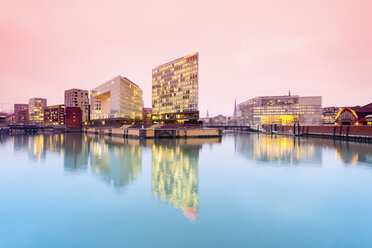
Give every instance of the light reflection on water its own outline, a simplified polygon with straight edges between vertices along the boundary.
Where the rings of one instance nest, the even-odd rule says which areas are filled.
[[[3,205],[3,213],[9,211],[15,215],[0,225],[0,232],[6,230],[11,238],[13,233],[9,225],[21,226],[22,220],[17,220],[16,213],[24,211],[24,205],[35,205],[33,215],[43,216],[42,206],[46,202],[21,202],[29,195],[40,197],[40,189],[47,186],[40,183],[48,177],[51,181],[48,202],[60,202],[55,206],[63,217],[60,223],[62,232],[71,227],[64,219],[72,218],[80,228],[85,228],[94,233],[95,223],[87,225],[80,210],[71,216],[64,212],[71,194],[80,195],[73,201],[74,206],[83,206],[87,201],[91,204],[88,211],[100,225],[126,230],[131,236],[129,246],[145,245],[169,247],[220,247],[262,244],[267,247],[314,246],[348,244],[362,246],[371,242],[372,238],[365,237],[359,242],[353,238],[337,237],[343,233],[330,223],[350,210],[347,199],[343,199],[342,207],[331,214],[340,194],[355,204],[365,215],[372,206],[372,201],[362,192],[372,185],[372,144],[328,140],[252,134],[227,135],[220,139],[181,139],[143,140],[104,136],[76,134],[48,134],[43,135],[0,137],[0,154],[4,161],[0,167],[0,186],[10,190],[2,197],[10,206]],[[364,233],[369,233],[372,229],[367,227],[372,219],[372,213],[353,223],[359,216],[350,212],[340,227],[354,224],[359,228],[364,228]],[[62,243],[71,247],[78,240],[84,240],[79,246],[94,246],[102,240],[97,236],[88,241],[83,237],[68,236]],[[123,237],[109,229],[105,235],[112,239],[99,247],[122,247]],[[316,238],[303,234],[298,225],[306,229],[321,226]],[[140,239],[134,231],[148,226],[149,230],[139,232],[158,242],[153,243]],[[40,233],[35,233],[35,247],[42,247],[45,243]],[[271,230],[273,237],[272,242],[261,238],[267,229]],[[326,203],[324,209],[315,204],[322,198],[336,200]],[[29,225],[35,225],[42,231],[47,227],[30,220]],[[192,241],[179,234],[178,230],[195,237]],[[170,233],[164,240],[159,241],[158,233]],[[287,228],[298,235],[294,238],[284,232]],[[113,219],[102,217],[109,212],[118,217]],[[28,184],[28,188],[19,188],[19,184]],[[275,228],[282,225],[287,226],[284,230]],[[3,244],[10,244],[14,241],[9,239]],[[354,167],[358,170],[353,171],[345,170]],[[28,242],[17,241],[22,246]],[[341,243],[334,241],[339,238],[343,239]],[[27,214],[21,217],[27,220]],[[346,188],[345,183],[352,184]],[[70,191],[64,190],[70,186]],[[338,191],[337,187],[345,191]],[[116,218],[122,221],[115,222]]]

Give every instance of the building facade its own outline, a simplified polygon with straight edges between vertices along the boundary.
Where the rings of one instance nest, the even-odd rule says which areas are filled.
[[[28,123],[28,111],[29,105],[27,104],[14,104],[14,122],[17,124],[26,124]],[[27,121],[26,119],[27,117]],[[26,121],[27,123],[25,123]]]
[[[91,120],[102,120],[102,122],[109,119],[111,120],[115,119],[119,121],[122,120],[142,120],[142,90],[134,83],[125,77],[117,76],[111,80],[97,87],[91,91]]]
[[[240,125],[255,126],[265,124],[288,125],[298,124],[305,125],[317,125],[322,124],[322,100],[321,96],[304,97],[287,95],[289,96],[263,96],[254,98],[246,101],[238,105],[238,120]]]
[[[142,113],[142,118],[143,122],[147,123],[151,123],[152,121],[152,109],[150,108],[143,108]]]
[[[39,125],[43,124],[44,120],[44,108],[46,107],[47,103],[47,99],[41,98],[31,98],[29,101],[29,123],[35,125]]]
[[[90,113],[89,106],[89,94],[88,90],[77,89],[73,88],[75,89],[70,89],[65,91],[64,99],[64,103],[65,107],[79,107],[82,111],[82,121],[85,123],[89,121],[89,111]]]
[[[65,110],[65,127],[68,129],[80,129],[82,126],[82,112],[80,107],[66,107]]]
[[[198,73],[199,68],[198,67],[199,53],[194,53],[169,62],[158,67],[152,70],[152,119],[154,123],[163,123],[167,122],[176,123],[182,123],[199,119],[198,102],[198,82],[199,78]]]
[[[335,119],[335,124],[338,125],[372,125],[372,103],[369,104],[364,106],[359,106],[342,108],[338,113]]]
[[[338,107],[324,107],[322,110],[322,121],[324,125],[333,125],[335,124],[335,120],[338,113],[342,108]]]
[[[24,110],[18,111],[17,115],[15,117],[15,122],[16,124],[25,125],[29,124],[29,112],[27,108],[26,110]]]
[[[6,113],[0,112],[0,127],[5,126],[7,126],[9,123],[9,118],[10,114],[8,113]]]
[[[65,106],[63,105],[54,105],[56,106],[52,106],[46,107],[44,109],[44,124],[50,126],[60,125],[64,125],[65,123]]]

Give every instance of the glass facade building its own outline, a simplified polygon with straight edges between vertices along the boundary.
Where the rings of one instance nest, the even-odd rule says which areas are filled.
[[[298,124],[305,125],[317,125],[322,124],[322,100],[321,96],[304,97],[296,96],[292,96],[263,96],[254,98],[246,101],[238,105],[238,116],[239,124],[242,125],[253,126],[265,124],[288,125]]]
[[[38,125],[43,124],[44,120],[44,108],[46,107],[47,103],[47,99],[41,98],[31,98],[29,101],[29,123],[31,124]]]
[[[117,76],[111,80],[99,86],[91,91],[91,120],[108,119],[131,119],[133,120],[142,118],[142,90],[135,84],[125,77]]]
[[[198,120],[199,116],[198,105],[198,61],[199,57],[198,53],[193,53],[162,65],[152,70],[152,119],[154,123],[162,123],[167,122],[180,123],[191,120]]]

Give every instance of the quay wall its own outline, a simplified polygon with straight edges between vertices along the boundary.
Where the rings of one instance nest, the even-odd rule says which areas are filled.
[[[264,125],[263,127],[266,132],[273,133],[293,135],[300,136],[310,136],[327,138],[331,138],[347,140],[360,141],[372,142],[372,126],[365,126],[359,125],[351,126],[332,125],[316,126],[301,126],[297,125],[289,126],[284,126]]]
[[[84,127],[83,132],[87,133],[108,135],[113,136],[122,137],[143,138],[147,139],[156,138],[178,138],[201,137],[220,137],[222,133],[219,129],[202,128],[198,129],[199,128],[185,129],[184,128],[178,129],[163,129],[149,128],[145,129],[127,128],[104,128]]]

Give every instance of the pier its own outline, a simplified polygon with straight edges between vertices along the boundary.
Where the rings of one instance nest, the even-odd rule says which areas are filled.
[[[48,126],[28,125],[11,125],[8,127],[10,135],[11,134],[29,134],[46,133],[50,133],[61,132],[65,131],[65,128],[62,126]]]
[[[122,137],[133,138],[149,139],[168,138],[204,138],[213,137],[213,138],[222,136],[222,131],[218,129],[214,128],[160,128],[120,128],[90,127],[84,127],[82,132],[88,133]]]

